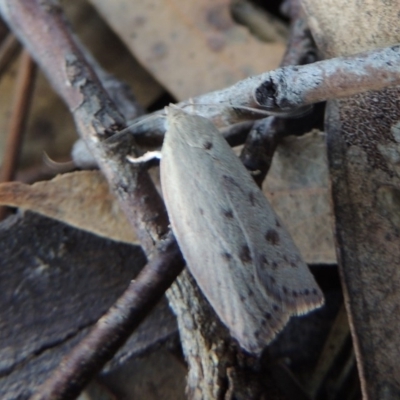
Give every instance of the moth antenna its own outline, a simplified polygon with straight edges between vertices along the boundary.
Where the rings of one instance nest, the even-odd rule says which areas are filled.
[[[256,108],[249,107],[240,105],[236,105],[229,103],[195,103],[191,97],[189,104],[186,104],[182,105],[182,109],[183,108],[191,106],[193,107],[198,106],[202,106],[226,108],[240,109],[253,112],[254,113],[258,113],[262,115],[268,116],[272,114],[270,112]]]
[[[150,120],[155,119],[161,117],[165,117],[166,115],[165,111],[159,110],[161,111],[156,114],[145,115],[140,117],[139,117],[132,122],[130,123],[128,122],[126,127],[125,128],[121,130],[116,132],[116,134],[123,134],[130,131],[133,128],[141,125]]]
[[[272,116],[293,117],[298,117],[308,113],[312,110],[312,105],[308,105],[306,106],[288,110],[279,110],[265,109],[247,106],[240,105],[236,105],[231,103],[194,103],[195,106],[202,106],[215,107],[228,108],[240,110],[248,111],[254,114],[258,114],[264,117]],[[186,104],[181,106],[182,108],[190,106]]]

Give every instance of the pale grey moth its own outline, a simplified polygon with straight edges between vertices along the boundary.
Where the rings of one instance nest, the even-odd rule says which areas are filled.
[[[304,314],[322,305],[324,300],[323,295],[293,241],[265,197],[241,162],[213,124],[205,118],[190,114],[176,107],[169,106],[167,110],[167,129],[161,153],[161,186],[172,229],[191,273],[219,317],[242,347],[250,353],[259,353],[281,331],[291,316]]]

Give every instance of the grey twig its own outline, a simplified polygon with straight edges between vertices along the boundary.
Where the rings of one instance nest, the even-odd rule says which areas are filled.
[[[340,57],[300,66],[287,66],[256,76],[250,77],[225,89],[205,94],[177,104],[188,109],[193,108],[197,114],[212,120],[219,128],[247,119],[259,119],[269,115],[290,116],[300,108],[306,108],[312,104],[325,101],[329,99],[345,97],[359,93],[399,85],[400,81],[400,48],[398,45],[347,57]],[[134,126],[130,131],[138,135],[147,131],[163,132],[165,130],[163,112],[159,111],[153,114],[156,118],[147,118]]]
[[[334,58],[302,66],[289,66],[270,72],[263,83],[258,86],[254,93],[254,99],[258,105],[272,112],[289,112],[297,108],[335,98],[342,98],[368,91],[382,89],[400,84],[400,45],[385,48],[362,53],[354,56]]]

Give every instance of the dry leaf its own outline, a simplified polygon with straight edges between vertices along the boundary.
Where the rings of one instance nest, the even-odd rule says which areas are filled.
[[[147,262],[142,248],[104,239],[31,212],[27,212],[23,215],[15,215],[0,223],[0,324],[0,399],[28,399],[37,385],[43,382],[60,363],[61,359],[87,334],[91,327],[115,302]],[[117,353],[107,367],[110,373],[128,359],[150,351],[166,341],[176,338],[177,330],[176,321],[164,298]]]
[[[342,0],[328,1],[302,0],[309,16],[308,21],[319,48],[326,58],[350,55],[378,48],[398,44],[400,39],[400,33],[398,27],[399,21],[400,3],[396,0],[358,0]]]
[[[114,196],[110,193],[108,185],[102,174],[98,171],[81,171],[58,176],[50,181],[39,182],[32,185],[15,182],[0,184],[0,204],[26,209],[66,223],[77,228],[114,240],[129,243],[137,243],[136,237],[120,208]]]
[[[206,0],[196,1],[160,0],[156,2],[149,0],[137,0],[134,4],[128,0],[117,0],[112,2],[104,0],[90,0],[91,2],[144,66],[179,100],[228,86],[250,75],[254,75],[278,67],[284,52],[284,45],[280,43],[262,43],[251,35],[247,29],[235,23],[230,16],[230,0]]]
[[[284,140],[275,153],[271,167],[263,186],[263,190],[275,210],[282,219],[307,263],[335,263],[336,259],[333,232],[332,210],[330,204],[330,195],[328,169],[326,154],[325,134],[315,131],[301,137],[290,137]]]

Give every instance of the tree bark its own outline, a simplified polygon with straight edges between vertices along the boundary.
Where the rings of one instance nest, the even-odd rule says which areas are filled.
[[[344,293],[362,387],[363,399],[400,399],[400,367],[398,362],[400,355],[400,267],[400,120],[399,87],[357,95],[346,99],[328,102],[326,121],[329,163],[332,180],[332,192],[336,225],[337,250]],[[400,42],[400,34],[397,29],[399,8],[398,1],[330,1],[303,0],[313,33],[320,50],[328,57],[336,57]]]

